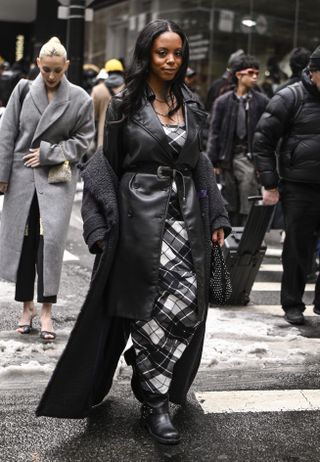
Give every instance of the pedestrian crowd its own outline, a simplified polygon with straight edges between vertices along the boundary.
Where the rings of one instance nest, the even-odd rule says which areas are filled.
[[[311,53],[303,48],[295,48],[290,55],[291,77],[284,82],[284,75],[273,59],[269,59],[266,74],[261,78],[259,60],[238,49],[226,61],[226,71],[210,86],[204,106],[199,89],[198,72],[189,66],[189,42],[182,29],[172,21],[158,19],[147,24],[136,40],[132,59],[128,67],[122,58],[109,57],[102,68],[87,65],[84,70],[85,82],[84,89],[68,81],[67,72],[70,64],[66,50],[57,37],[53,37],[41,48],[35,64],[31,68],[20,62],[10,66],[0,56],[0,194],[4,194],[0,230],[0,277],[15,283],[15,300],[22,303],[22,312],[16,328],[18,335],[29,335],[39,315],[41,341],[54,342],[56,335],[52,320],[52,306],[57,303],[64,252],[77,181],[81,175],[84,187],[82,205],[83,235],[89,250],[95,257],[90,286],[69,340],[37,408],[37,416],[83,418],[108,395],[121,353],[132,368],[131,388],[141,405],[141,422],[151,436],[162,444],[177,444],[181,438],[170,417],[169,402],[183,404],[199,367],[204,337],[213,268],[217,268],[217,257],[232,227],[246,227],[251,206],[248,197],[262,195],[265,206],[276,206],[273,217],[280,216],[285,234],[282,257],[281,304],[289,324],[304,323],[304,289],[316,251],[320,226],[320,162],[318,154],[320,143],[320,46]],[[315,290],[314,312],[320,315],[320,281],[318,277]],[[225,290],[223,268],[214,281]],[[37,279],[37,302],[42,305],[39,313],[34,300],[34,286]],[[129,337],[133,344],[126,349]]]

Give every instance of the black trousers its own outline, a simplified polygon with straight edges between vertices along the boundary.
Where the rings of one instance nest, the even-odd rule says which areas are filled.
[[[282,186],[281,197],[283,208],[286,235],[284,243],[282,256],[283,270],[281,293],[281,302],[282,306],[285,311],[292,307],[297,307],[304,311],[305,306],[302,300],[305,287],[307,274],[310,270],[311,263],[315,249],[317,237],[317,233],[320,228],[320,185],[289,182],[284,182]],[[320,280],[318,275],[316,286],[314,304],[320,306]]]
[[[40,303],[56,303],[57,299],[56,295],[48,296],[43,296],[43,237],[40,233],[40,215],[37,195],[35,194],[33,198],[29,213],[27,224],[27,234],[24,238],[17,276],[15,298],[16,301],[32,301],[34,297],[34,287],[36,272],[38,276],[37,281],[37,301]]]

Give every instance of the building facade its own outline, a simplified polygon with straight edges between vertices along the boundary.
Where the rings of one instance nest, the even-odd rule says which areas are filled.
[[[230,54],[240,48],[246,52],[254,55],[261,61],[262,77],[276,85],[279,80],[283,80],[290,72],[288,64],[288,56],[293,47],[303,46],[312,50],[320,43],[319,27],[320,11],[311,0],[228,0],[148,0],[106,1],[101,0],[94,3],[95,10],[93,22],[86,24],[85,60],[102,67],[105,61],[113,57],[122,58],[125,62],[129,61],[133,45],[138,33],[149,20],[157,18],[169,18],[180,24],[188,36],[191,50],[190,65],[198,72],[200,90],[204,93],[214,78],[220,76],[223,72]]]
[[[84,62],[94,64],[101,68],[107,59],[113,57],[122,58],[125,63],[129,62],[135,40],[139,32],[148,21],[157,18],[169,18],[179,23],[188,35],[191,49],[190,64],[197,72],[200,93],[204,95],[212,81],[223,73],[230,54],[239,49],[254,55],[260,60],[262,72],[261,79],[272,85],[289,75],[288,56],[293,47],[303,46],[312,50],[320,43],[319,23],[320,17],[320,10],[317,6],[318,1],[304,0],[130,0],[85,0],[86,6],[93,9],[93,21],[85,23],[85,51]],[[58,18],[58,7],[63,4],[68,4],[70,0],[0,0],[0,56],[12,63],[17,57],[17,47],[29,61],[34,59],[42,43],[53,35],[57,35],[67,44],[67,21]]]

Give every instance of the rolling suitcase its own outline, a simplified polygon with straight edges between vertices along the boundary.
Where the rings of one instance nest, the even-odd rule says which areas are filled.
[[[250,301],[249,296],[258,271],[266,251],[266,245],[264,241],[264,237],[269,225],[270,220],[273,212],[274,206],[269,206],[263,205],[261,196],[255,196],[248,199],[252,201],[251,209],[245,227],[233,228],[232,232],[225,241],[224,249],[224,256],[227,267],[230,273],[232,288],[232,294],[228,302],[231,305],[245,305]]]

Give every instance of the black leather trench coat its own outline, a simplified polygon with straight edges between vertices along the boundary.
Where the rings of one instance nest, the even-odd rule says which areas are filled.
[[[84,173],[85,186],[82,211],[84,220],[84,236],[91,252],[97,252],[96,240],[105,239],[105,249],[96,258],[89,290],[66,347],[47,386],[36,411],[36,415],[66,418],[83,418],[89,414],[92,407],[101,402],[110,390],[117,365],[128,339],[130,318],[140,315],[139,299],[143,300],[145,311],[149,313],[152,306],[150,293],[157,293],[157,276],[151,274],[152,287],[148,288],[147,283],[142,281],[138,287],[130,286],[130,290],[123,285],[123,273],[129,278],[128,267],[133,272],[129,275],[135,282],[146,274],[146,269],[159,264],[161,245],[161,231],[170,189],[170,179],[157,177],[149,173],[142,173],[150,163],[134,164],[129,153],[124,147],[136,146],[135,159],[139,158],[138,146],[142,147],[142,139],[150,149],[142,152],[146,156],[154,150],[164,164],[184,168],[184,161],[190,170],[194,164],[194,183],[191,175],[186,170],[182,183],[179,172],[177,180],[183,211],[191,238],[193,255],[197,262],[198,276],[207,288],[209,276],[210,256],[210,235],[214,229],[223,227],[227,235],[230,231],[230,225],[209,161],[204,154],[200,154],[197,134],[202,120],[202,112],[188,92],[185,97],[185,107],[189,132],[188,139],[178,163],[170,165],[171,160],[161,158],[167,155],[166,140],[162,136],[162,130],[148,102],[136,119],[128,124],[128,129],[121,124],[108,125],[104,153],[109,159],[121,180],[121,190],[118,189],[118,180],[113,178],[113,173],[104,167],[105,158],[99,150],[88,163]],[[206,322],[201,322],[192,340],[175,366],[169,393],[170,401],[179,404],[183,404],[200,364]],[[130,243],[129,229],[134,233],[143,233],[132,244],[131,252],[140,260],[135,263],[133,257],[121,255],[121,249]],[[151,239],[153,255],[149,262],[144,240],[149,238],[144,228],[139,229],[138,224],[157,234],[157,241]],[[128,304],[121,313],[129,312],[127,317],[110,315],[116,310],[113,304],[116,295]],[[201,287],[202,309],[201,315],[205,320],[207,309],[207,289]],[[108,117],[118,120],[115,101],[109,111]],[[130,129],[130,143],[125,145],[123,132]],[[120,231],[124,226],[129,226],[127,236]],[[114,282],[117,286],[110,297],[109,291]],[[137,220],[133,225],[134,215],[130,218],[129,209],[135,214]],[[141,177],[141,185],[138,189],[133,186],[135,182],[140,182]],[[124,196],[119,198],[122,210],[118,206],[119,192]],[[199,236],[203,240],[199,243],[193,241]],[[129,162],[132,171],[125,170]],[[152,207],[147,203],[150,198]]]
[[[203,321],[208,304],[208,289],[204,263],[208,249],[206,244],[209,238],[205,233],[201,216],[198,193],[194,187],[193,172],[199,159],[201,147],[200,133],[207,114],[201,109],[198,102],[189,91],[183,88],[185,118],[187,130],[187,139],[178,157],[175,158],[162,126],[151,104],[152,94],[147,94],[142,107],[132,118],[121,123],[121,114],[118,109],[119,101],[116,97],[109,107],[105,134],[104,153],[113,168],[120,178],[119,195],[120,229],[119,243],[107,291],[108,297],[107,305],[113,311],[109,314],[134,319],[149,319],[152,313],[154,302],[159,294],[159,267],[162,238],[174,175],[177,186],[180,206],[188,234],[197,281],[198,319]],[[215,227],[221,227],[218,222]]]

